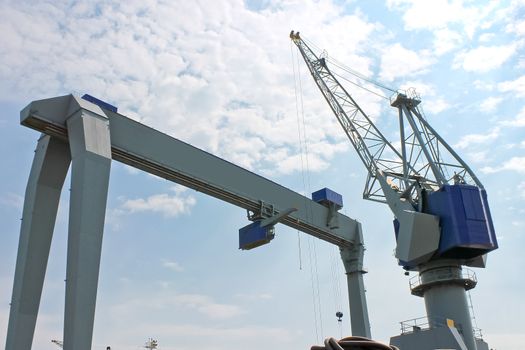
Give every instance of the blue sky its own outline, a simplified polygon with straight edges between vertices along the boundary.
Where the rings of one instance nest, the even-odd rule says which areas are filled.
[[[427,119],[470,165],[487,189],[500,248],[490,254],[487,269],[476,271],[480,283],[471,293],[477,323],[491,348],[512,350],[521,348],[525,318],[523,270],[525,179],[525,3],[521,1],[427,1],[405,0],[369,1],[323,1],[178,1],[0,2],[0,154],[3,164],[0,181],[0,344],[5,340],[24,191],[38,134],[19,125],[18,113],[29,101],[71,93],[89,93],[119,106],[119,112],[306,194],[326,185],[343,194],[346,214],[362,222],[366,246],[366,286],[373,337],[384,341],[399,333],[399,321],[424,316],[424,301],[409,294],[408,280],[393,258],[392,216],[387,206],[361,200],[366,172],[301,63],[300,67],[305,123],[298,126],[294,93],[294,52],[287,34],[294,28],[345,65],[396,88],[416,87],[421,94]],[[273,243],[249,252],[238,251],[237,230],[248,223],[243,210],[114,162],[112,166],[94,335],[94,349],[138,349],[148,337],[157,338],[162,349],[189,349],[192,343],[213,350],[249,347],[257,350],[287,346],[305,350],[325,336],[348,334],[349,324],[344,274],[335,248],[280,225]],[[51,339],[62,339],[68,198],[66,179],[54,236],[33,348],[54,349]],[[396,111],[374,96],[355,90],[356,99],[391,140],[396,141]],[[340,329],[334,313],[339,309],[346,313]],[[308,154],[297,132],[304,126]]]

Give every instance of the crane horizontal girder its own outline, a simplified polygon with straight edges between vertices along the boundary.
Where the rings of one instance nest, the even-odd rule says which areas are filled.
[[[358,222],[337,212],[339,227],[332,229],[326,226],[329,209],[289,189],[263,177],[163,133],[112,111],[106,110],[103,112],[108,116],[111,136],[111,155],[113,159],[233,204],[251,211],[260,211],[261,204],[270,205],[278,212],[291,208],[299,209],[286,217],[281,222],[291,227],[342,247],[349,247],[353,245],[354,239],[353,235],[357,229]],[[85,105],[87,101],[71,95],[31,102],[21,113],[21,124],[67,141],[67,130],[64,122],[71,113],[69,109],[71,104]]]

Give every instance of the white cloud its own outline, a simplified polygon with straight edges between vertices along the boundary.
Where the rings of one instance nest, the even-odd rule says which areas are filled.
[[[484,81],[479,80],[475,80],[473,83],[473,85],[476,89],[484,91],[492,91],[495,89],[495,85],[492,83],[491,83]]]
[[[462,68],[467,71],[480,72],[486,72],[499,67],[511,57],[515,52],[517,48],[515,44],[508,44],[510,45],[488,46],[482,46],[469,50],[462,51],[455,57],[453,67],[456,68]]]
[[[24,199],[25,198],[17,194],[8,192],[1,197],[0,198],[0,204],[20,210],[23,208]]]
[[[327,48],[333,56],[344,62],[353,62],[355,69],[370,74],[373,61],[364,52],[374,42],[370,38],[381,26],[368,20],[358,11],[349,14],[344,7],[330,2],[284,3],[268,7],[262,12],[250,11],[241,0],[221,2],[159,3],[141,2],[75,3],[68,7],[55,3],[29,5],[22,3],[0,5],[0,29],[3,34],[0,38],[0,95],[3,100],[27,100],[63,94],[72,91],[87,92],[116,104],[124,114],[252,170],[272,170],[266,159],[276,153],[293,158],[299,154],[289,39],[287,35],[291,29],[323,27],[323,32],[312,30],[302,34]],[[334,141],[338,142],[344,135],[334,135],[334,122],[325,122],[323,118],[331,113],[317,90],[305,88],[311,82],[303,62],[299,62],[303,76],[305,111],[313,117],[307,120],[307,128],[316,132],[309,141],[325,145],[313,159],[312,171],[320,170],[334,156],[323,153]],[[341,45],[341,32],[352,32],[352,39]],[[376,100],[368,110],[380,111]],[[285,166],[281,170],[288,171],[293,167]],[[288,152],[276,152],[284,147]]]
[[[188,191],[189,188],[186,187],[178,184],[173,185],[175,186],[170,187],[170,190],[174,192],[177,195],[179,195],[187,191]]]
[[[430,84],[419,81],[410,81],[405,83],[401,87],[402,90],[407,90],[410,88],[415,88],[416,92],[421,96],[422,102],[422,107],[425,113],[428,112],[434,114],[438,114],[451,107],[448,101],[438,95],[434,86]]]
[[[184,271],[184,269],[178,262],[174,261],[163,261],[162,266],[176,272],[180,272]]]
[[[490,42],[491,40],[495,38],[496,34],[494,33],[484,33],[480,35],[478,39],[480,41],[478,42],[485,43]]]
[[[403,18],[405,23],[405,27],[409,30],[414,29],[433,29],[445,27],[448,23],[461,21],[465,15],[465,10],[460,2],[450,2],[446,0],[437,0],[429,2],[423,2],[411,0],[388,0],[387,3],[390,8],[398,7],[402,7],[404,14]]]
[[[493,167],[485,167],[481,170],[485,173],[495,173],[503,171],[514,171],[520,173],[525,173],[525,157],[514,157],[510,159],[509,159],[499,166]]]
[[[258,294],[236,294],[235,296],[238,298],[249,301],[264,300],[268,300],[273,299],[273,296],[271,294],[267,293],[260,293]]]
[[[485,144],[498,138],[500,134],[500,129],[497,127],[493,129],[488,133],[484,134],[469,134],[462,137],[454,146],[455,147],[460,149],[464,149],[469,147],[474,144]]]
[[[503,97],[495,97],[491,96],[483,100],[484,101],[480,103],[480,111],[485,112],[491,112],[495,111],[498,105],[503,101]]]
[[[514,119],[510,120],[503,121],[502,120],[501,125],[505,126],[516,127],[525,127],[525,107],[522,108],[522,109],[517,115]]]
[[[174,296],[173,301],[178,304],[191,308],[213,319],[226,319],[235,317],[246,312],[241,307],[234,305],[217,303],[211,298],[205,295],[193,294],[179,294]]]
[[[148,212],[146,211],[161,213],[166,217],[175,217],[184,214],[189,214],[192,207],[197,203],[194,197],[190,195],[185,197],[177,196],[171,196],[167,194],[157,194],[145,198],[129,199],[125,200],[121,207],[122,210],[129,213],[144,212]]]
[[[487,152],[485,151],[481,151],[477,152],[473,152],[467,153],[469,160],[475,163],[481,163],[486,162],[487,158]]]
[[[444,54],[453,50],[460,46],[463,41],[462,36],[457,32],[451,30],[447,28],[443,28],[435,31],[434,34],[434,44],[435,54],[440,55]]]
[[[425,101],[425,111],[427,111],[433,114],[438,114],[444,111],[445,110],[450,108],[450,104],[443,98],[432,98]]]
[[[524,198],[525,198],[525,181],[522,181],[518,186],[519,195]]]
[[[517,96],[521,97],[525,97],[525,75],[522,76],[514,80],[506,81],[502,82],[497,85],[498,90],[502,92],[512,92],[516,94]]]
[[[137,298],[130,300],[126,300],[119,304],[112,306],[114,313],[126,318],[131,313],[152,309],[170,309],[190,310],[195,311],[213,320],[230,319],[246,313],[244,309],[237,305],[216,302],[212,297],[203,294],[177,293],[170,290],[163,289],[146,298]]]
[[[425,72],[434,61],[428,52],[422,51],[418,52],[407,49],[399,43],[386,47],[383,51],[381,59],[380,75],[381,79],[388,81],[392,81],[396,78],[411,75],[416,75]]]
[[[490,27],[490,23],[485,22],[486,19],[492,20],[494,16],[494,11],[498,6],[497,2],[490,2],[485,5],[481,5],[471,2],[440,0],[429,1],[407,0],[388,0],[387,5],[393,9],[397,9],[403,13],[403,18],[406,30],[418,30],[422,29],[431,30],[442,29],[455,24],[461,26],[468,38],[472,38],[477,29]]]
[[[525,5],[522,0],[518,0],[512,2],[507,11],[508,23],[505,28],[506,32],[514,34],[518,36],[525,36],[525,21],[524,17],[525,11]]]

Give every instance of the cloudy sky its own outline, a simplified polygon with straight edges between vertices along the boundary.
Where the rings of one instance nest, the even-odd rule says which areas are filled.
[[[365,278],[373,338],[385,341],[399,333],[399,321],[424,316],[423,300],[409,295],[408,280],[393,258],[392,216],[387,206],[361,200],[366,172],[290,43],[288,34],[293,28],[346,66],[395,88],[418,88],[428,120],[471,166],[487,189],[501,249],[490,254],[487,269],[477,270],[479,285],[470,293],[474,308],[475,322],[492,348],[518,350],[525,341],[524,260],[525,146],[525,1],[374,0],[370,1],[95,1],[0,1],[0,11],[0,156],[3,161],[0,185],[0,344],[5,340],[24,192],[38,133],[20,126],[18,112],[32,100],[73,93],[88,93],[115,104],[123,114],[268,177],[304,194],[326,186],[344,194],[346,214],[362,222],[367,249]],[[94,349],[138,349],[148,337],[157,338],[162,349],[183,350],[198,347],[221,350],[248,347],[257,350],[281,347],[304,349],[326,337],[350,333],[345,278],[335,248],[279,225],[276,239],[269,245],[247,252],[237,250],[238,229],[248,223],[243,210],[114,162],[112,167],[94,334]],[[51,339],[62,339],[68,200],[67,184],[61,200],[33,348],[54,349]],[[389,138],[396,142],[396,112],[378,96],[349,89]],[[345,315],[339,325],[334,312],[341,310]]]

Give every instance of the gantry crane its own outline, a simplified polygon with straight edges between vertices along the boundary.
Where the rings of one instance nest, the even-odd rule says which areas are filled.
[[[469,167],[427,121],[420,107],[421,100],[414,90],[396,91],[390,99],[390,105],[398,110],[400,146],[396,147],[389,141],[343,86],[328,66],[326,57],[317,56],[299,34],[292,31],[290,37],[302,56],[314,80],[349,139],[368,172],[363,198],[388,204],[395,217],[394,228],[397,243],[395,255],[404,269],[419,272],[419,276],[411,283],[412,294],[424,297],[429,328],[425,330],[415,326],[411,331],[391,339],[392,344],[403,350],[419,350],[445,348],[476,350],[487,348],[487,344],[473,335],[472,323],[465,291],[475,287],[477,281],[473,274],[465,270],[461,266],[485,267],[486,253],[498,248],[485,190],[482,184]]]
[[[270,242],[274,237],[274,225],[281,223],[338,246],[347,277],[352,334],[370,338],[370,332],[363,276],[366,272],[363,266],[364,248],[360,222],[338,212],[343,204],[341,196],[326,188],[313,193],[311,199],[252,172],[128,118],[117,112],[118,108],[87,94],[81,97],[69,95],[34,101],[21,111],[21,123],[42,133],[37,145],[26,190],[5,350],[31,350],[33,338],[60,195],[68,169],[71,165],[70,219],[69,223],[63,346],[65,350],[91,350],[102,241],[111,162],[115,160],[182,185],[247,210],[250,224],[239,229],[239,249],[248,250]]]

